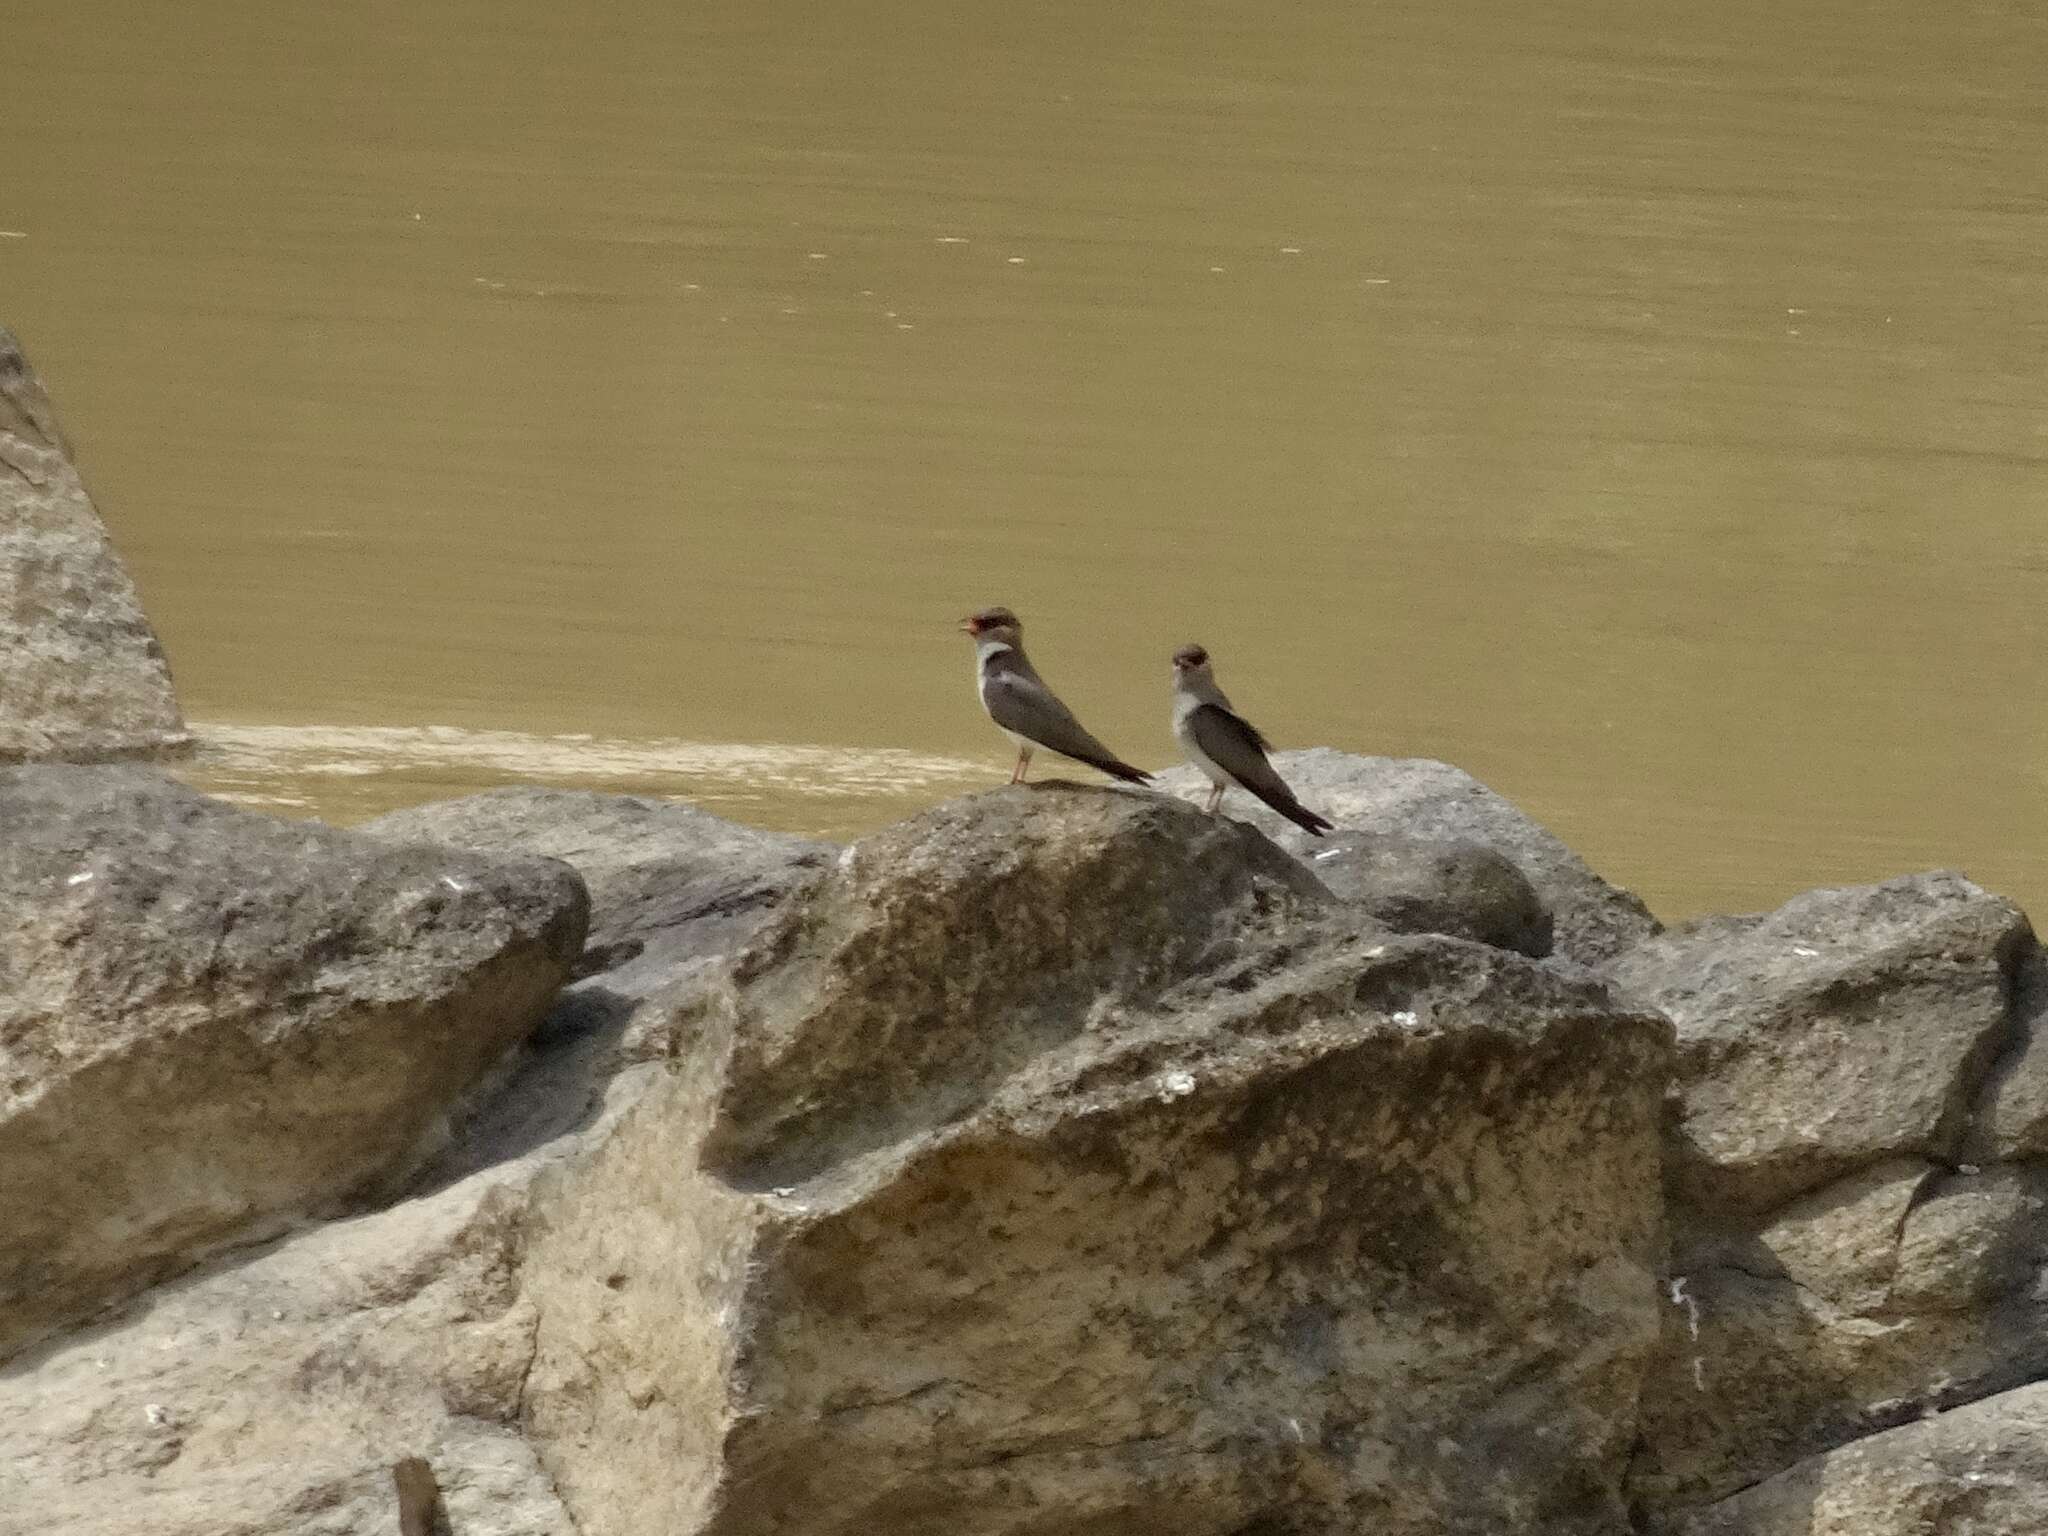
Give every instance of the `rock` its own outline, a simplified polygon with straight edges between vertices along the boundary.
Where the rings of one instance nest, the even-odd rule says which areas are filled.
[[[1663,1367],[1651,1374],[1643,1399],[1644,1448],[1630,1474],[1635,1497],[1644,1508],[1668,1511],[1709,1503],[1809,1456],[1934,1410],[1982,1396],[2048,1373],[2048,1171],[2035,1166],[1951,1174],[1915,1159],[1880,1165],[1799,1200],[1746,1243],[1723,1237],[1716,1246],[1681,1218]]]
[[[486,1105],[426,1178],[442,1181],[547,1144],[592,1121],[617,1074],[670,1056],[693,1025],[712,974],[837,855],[832,844],[744,827],[684,804],[642,797],[520,786],[413,807],[372,820],[355,830],[384,840],[442,845],[489,853],[559,858],[575,868],[590,891],[590,927],[576,982],[561,995],[545,1023],[521,1045],[504,1091]]]
[[[45,766],[0,771],[0,1004],[0,1355],[101,1303],[159,1280],[230,1238],[242,1241],[375,1188],[417,1159],[451,1106],[542,1018],[581,946],[587,909],[581,882],[562,864],[390,846],[311,823],[287,823],[237,810],[142,769]]]
[[[207,1272],[168,1286],[99,1332],[43,1352],[0,1379],[0,1508],[36,1508],[36,1536],[121,1530],[128,1536],[220,1536],[224,1532],[335,1536],[397,1528],[392,1466],[415,1455],[428,1459],[454,1531],[464,1536],[576,1536],[521,1414],[538,1325],[525,1252],[561,1165],[604,1152],[630,1114],[688,1058],[688,1033],[667,1036],[681,997],[701,994],[705,968],[747,939],[832,852],[824,846],[735,826],[685,806],[631,797],[515,788],[414,808],[359,828],[388,841],[567,859],[590,885],[589,976],[571,986],[500,1092],[458,1128],[456,1143],[421,1176],[429,1192],[376,1213],[298,1233],[259,1253],[232,1253]],[[685,1313],[651,1323],[650,1355],[670,1332],[704,1325]],[[659,1211],[686,1165],[648,1169]],[[446,852],[410,847],[392,857],[450,859]],[[606,1277],[583,1274],[564,1281],[589,1288]]]
[[[2036,943],[2023,961],[2014,983],[2013,1034],[1982,1090],[1962,1156],[1973,1163],[2048,1157],[2048,950]]]
[[[1502,854],[1523,873],[1552,914],[1556,951],[1572,961],[1597,968],[1657,929],[1657,922],[1637,897],[1604,881],[1558,838],[1499,795],[1455,767],[1430,760],[1363,757],[1323,748],[1275,753],[1274,764],[1305,803],[1347,830],[1395,834],[1410,838],[1477,842]],[[1238,791],[1227,798],[1226,813],[1248,821],[1297,854],[1312,853],[1320,844]],[[1178,768],[1159,775],[1158,788],[1187,797],[1207,791],[1207,783],[1194,768]]]
[[[12,334],[0,327],[0,762],[40,759],[92,760],[159,755],[189,746],[162,650],[67,451],[47,396]]]
[[[1621,1476],[1657,1322],[1658,1200],[1653,1167],[1672,1038],[1664,1020],[1616,1007],[1597,981],[1468,941],[1367,931],[1298,866],[1249,829],[1154,796],[1045,784],[995,792],[888,829],[796,881],[730,964],[691,967],[698,1000],[663,1052],[617,1074],[590,1122],[388,1209],[236,1252],[0,1375],[0,1509],[33,1511],[35,1536],[323,1536],[394,1528],[393,1464],[424,1457],[462,1536],[685,1536],[862,1531],[1018,1536],[1056,1531],[1492,1532],[1622,1536]]]
[[[735,950],[791,891],[825,866],[838,850],[828,843],[741,826],[682,803],[632,796],[519,785],[409,808],[364,823],[355,830],[376,838],[562,859],[576,868],[591,892],[591,925],[581,970],[618,976],[637,963],[640,972],[686,964]]]
[[[1866,886],[1812,891],[1764,917],[1707,919],[1651,938],[1623,957],[1612,971],[1616,985],[1668,1015],[1679,1028],[1682,1117],[1674,1147],[1674,1176],[1689,1204],[1738,1216],[1756,1215],[1864,1166],[1901,1154],[1955,1161],[1973,1095],[2008,1036],[2013,975],[2032,938],[2023,913],[1956,874],[1937,873]]]
[[[1449,934],[1539,957],[1551,953],[1552,916],[1520,869],[1503,854],[1470,839],[1420,839],[1391,834],[1339,830],[1302,848],[1300,856],[1334,895],[1364,909],[1375,920],[1397,932]]]
[[[1089,791],[1054,780],[1027,794],[967,797],[892,826],[852,846],[798,923],[786,923],[762,940],[743,972],[761,999],[738,1031],[711,1155],[754,1188],[783,1184],[947,1118],[1049,1048],[1101,1025],[1115,1010],[1151,1006],[1164,986],[1243,958],[1248,938],[1325,910],[1330,896],[1311,874],[1246,825],[1190,816],[1179,803]]]
[[[400,1532],[391,1466],[417,1454],[431,1461],[452,1531],[462,1536],[599,1536],[574,1525],[520,1426],[520,1397],[537,1321],[520,1291],[520,1225],[528,1192],[523,1181],[488,1174],[432,1197],[299,1233],[165,1286],[109,1324],[43,1347],[0,1374],[0,1533],[9,1536],[349,1536]]]
[[[2019,911],[1953,874],[1934,874],[1805,895],[1762,917],[1708,919],[1649,939],[1614,968],[1616,990],[1665,1010],[1678,1027],[1680,1060],[1667,1153],[1673,1275],[1661,1363],[1644,1388],[1642,1450],[1630,1472],[1633,1495],[1642,1508],[1666,1512],[1710,1503],[1810,1457],[1928,1410],[2002,1389],[2048,1369],[2048,1238],[2041,1171],[1961,1162],[1990,1065],[2020,1037],[2018,972],[2037,948]]]
[[[858,843],[743,956],[723,1020],[728,1057],[698,1056],[625,1118],[600,1154],[563,1172],[528,1248],[540,1335],[525,1402],[557,1486],[584,1529],[618,1536],[678,1532],[1181,1530],[1621,1532],[1617,1489],[1644,1355],[1654,1338],[1657,1197],[1641,1170],[1653,1161],[1668,1026],[1612,1007],[1601,987],[1483,945],[1361,932],[1301,868],[1247,828],[1159,798],[1049,783],[959,801]]]
[[[1657,1526],[1659,1536],[2032,1536],[2048,1527],[2048,1386],[2037,1383],[1932,1418],[1902,1426],[1805,1461],[1716,1504]]]

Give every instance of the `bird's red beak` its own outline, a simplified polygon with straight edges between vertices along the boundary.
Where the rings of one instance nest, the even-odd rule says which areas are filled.
[[[977,634],[979,628],[977,620],[973,616],[960,621],[958,627],[960,631],[970,634]]]

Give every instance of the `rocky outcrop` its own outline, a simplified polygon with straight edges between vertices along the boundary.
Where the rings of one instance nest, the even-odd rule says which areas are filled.
[[[1276,753],[1272,761],[1303,802],[1345,830],[1434,842],[1475,843],[1502,855],[1524,875],[1550,913],[1556,952],[1580,964],[1599,967],[1656,930],[1658,924],[1638,897],[1605,881],[1562,841],[1501,796],[1453,766],[1429,760],[1363,757],[1323,748]],[[1239,792],[1227,797],[1225,813],[1250,823],[1299,856],[1309,859],[1326,847]],[[1208,781],[1190,767],[1160,774],[1157,786],[1170,793],[1191,797],[1208,789]]]
[[[0,1509],[34,1510],[37,1536],[112,1529],[148,1536],[390,1529],[394,1463],[424,1457],[460,1533],[1027,1532],[1129,1529],[1616,1532],[1636,1395],[1656,1334],[1657,1189],[1647,1180],[1671,1038],[1661,1019],[1616,1009],[1597,985],[1480,944],[1371,931],[1256,833],[1152,796],[1033,785],[942,808],[820,863],[816,850],[753,846],[754,878],[779,887],[750,928],[718,904],[669,903],[624,836],[590,861],[594,935],[636,933],[643,947],[577,988],[615,982],[659,950],[685,954],[660,1051],[625,1060],[583,1121],[380,1212],[303,1231],[177,1282],[97,1331],[47,1347],[0,1382]],[[658,845],[667,807],[554,803],[557,852],[584,826],[640,827]],[[441,839],[483,840],[503,801],[420,817]],[[686,868],[690,819],[669,821]]]
[[[447,1109],[542,1018],[582,944],[586,897],[573,872],[559,863],[400,849],[308,823],[287,823],[235,810],[143,769],[39,766],[0,771],[0,1151],[0,1355],[56,1324],[176,1271],[228,1238],[247,1239],[376,1188],[418,1159]]]
[[[48,398],[12,334],[0,327],[0,762],[40,759],[92,760],[160,755],[188,745],[162,651],[66,449]]]
[[[306,1230],[168,1286],[105,1328],[45,1349],[0,1380],[0,1534],[15,1536],[8,1510],[34,1510],[34,1536],[122,1531],[125,1536],[339,1536],[395,1529],[392,1467],[423,1456],[459,1536],[581,1536],[526,1431],[522,1407],[539,1324],[525,1255],[535,1211],[548,1209],[552,1173],[604,1148],[628,1114],[687,1058],[693,1009],[701,1009],[706,977],[830,857],[824,846],[734,826],[686,807],[631,797],[512,788],[399,813],[366,826],[392,862],[462,867],[483,854],[498,867],[550,870],[541,855],[569,861],[590,887],[589,937],[574,982],[498,1076],[499,1091],[456,1124],[451,1142],[415,1178],[416,1196],[367,1215]],[[660,1319],[652,1341],[691,1319]],[[654,1173],[673,1185],[685,1163]]]
[[[425,1456],[438,1479],[454,1536],[597,1536],[574,1524],[520,1426],[521,1396],[538,1320],[520,1290],[521,1228],[534,1166],[521,1163],[383,1211],[314,1227],[165,1285],[112,1321],[17,1358],[0,1378],[0,1536],[398,1536],[392,1467],[405,1458]]]
[[[1653,1510],[1708,1502],[1875,1429],[2048,1372],[2048,1180],[2039,1164],[1966,1161],[1995,1062],[2007,1061],[2006,1087],[2032,1052],[2020,975],[2037,961],[2032,934],[2018,910],[1956,875],[1936,874],[1804,895],[1767,916],[1702,921],[1651,939],[1615,966],[1616,984],[1671,1016],[1679,1031],[1679,1066],[1666,1163],[1674,1235],[1664,1363],[1644,1395],[1644,1447],[1632,1475],[1638,1500]]]
[[[1639,1171],[1653,1153],[1666,1027],[1518,956],[1454,940],[1363,933],[1300,868],[1247,828],[1156,798],[1048,783],[961,801],[857,844],[744,957],[707,1053],[634,1110],[600,1154],[570,1170],[534,1230],[529,1268],[541,1323],[526,1408],[558,1487],[587,1530],[609,1532],[1186,1530],[1619,1532],[1618,1477],[1655,1314],[1656,1198]]]
[[[2048,1343],[2048,1186],[2040,1037],[2048,961],[2016,909],[1952,874],[1807,895],[1774,913],[1643,932],[1601,972],[1527,955],[1560,899],[1496,844],[1352,829],[1289,854],[1247,825],[1163,796],[1048,782],[946,805],[843,849],[745,830],[660,800],[516,789],[399,814],[352,835],[233,813],[139,770],[35,768],[0,776],[0,911],[27,913],[25,939],[0,939],[0,1040],[14,1107],[0,1121],[0,1235],[18,1324],[31,1287],[102,1299],[177,1269],[144,1299],[16,1354],[0,1378],[0,1536],[296,1536],[394,1528],[401,1483],[466,1536],[793,1536],[875,1530],[993,1536],[1122,1531],[1620,1536],[2033,1531]],[[523,990],[528,1025],[562,981],[540,1026],[493,1033],[469,1006]],[[557,920],[589,887],[589,930]]]
[[[579,973],[608,973],[615,985],[630,985],[634,976],[691,965],[732,952],[800,885],[828,864],[838,851],[832,844],[738,825],[684,804],[645,797],[520,786],[400,810],[362,824],[355,830],[380,839],[561,859],[576,868],[591,893],[591,925]]]
[[[1860,1440],[1841,1449],[1805,1461],[1715,1505],[1662,1527],[1665,1536],[2022,1536],[2048,1529],[2048,1385],[2034,1385]]]
[[[1332,893],[1396,932],[1445,934],[1541,957],[1552,952],[1552,919],[1549,909],[1516,864],[1495,849],[1464,838],[1426,839],[1393,834],[1339,830],[1308,843],[1299,854]]]
[[[2028,952],[2014,980],[2012,1008],[2014,1027],[2012,1038],[1994,1066],[1971,1117],[1962,1152],[1964,1161],[1976,1163],[2048,1158],[2048,951],[2037,945]]]
[[[670,1059],[685,1048],[716,971],[837,855],[833,845],[737,825],[686,805],[643,797],[513,786],[400,811],[364,823],[357,831],[382,840],[560,859],[574,867],[590,890],[590,928],[573,983],[560,994],[546,1021],[517,1048],[500,1093],[483,1105],[424,1176],[442,1182],[553,1143],[597,1118],[605,1101],[628,1102],[641,1087],[632,1069]]]

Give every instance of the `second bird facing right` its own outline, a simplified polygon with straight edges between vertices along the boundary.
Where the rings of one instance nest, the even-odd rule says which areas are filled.
[[[1235,712],[1215,681],[1208,652],[1199,645],[1188,645],[1175,653],[1172,660],[1175,678],[1173,732],[1187,756],[1213,782],[1207,809],[1214,814],[1228,786],[1240,786],[1280,815],[1317,837],[1331,830],[1333,824],[1305,808],[1268,761],[1269,742],[1243,717]]]

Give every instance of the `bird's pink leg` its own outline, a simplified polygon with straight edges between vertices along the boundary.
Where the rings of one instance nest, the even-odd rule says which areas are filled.
[[[1224,793],[1224,786],[1220,784],[1212,785],[1212,790],[1206,805],[1207,812],[1212,815],[1218,812]]]
[[[1011,781],[1012,784],[1025,782],[1028,765],[1031,755],[1030,748],[1021,748]]]

